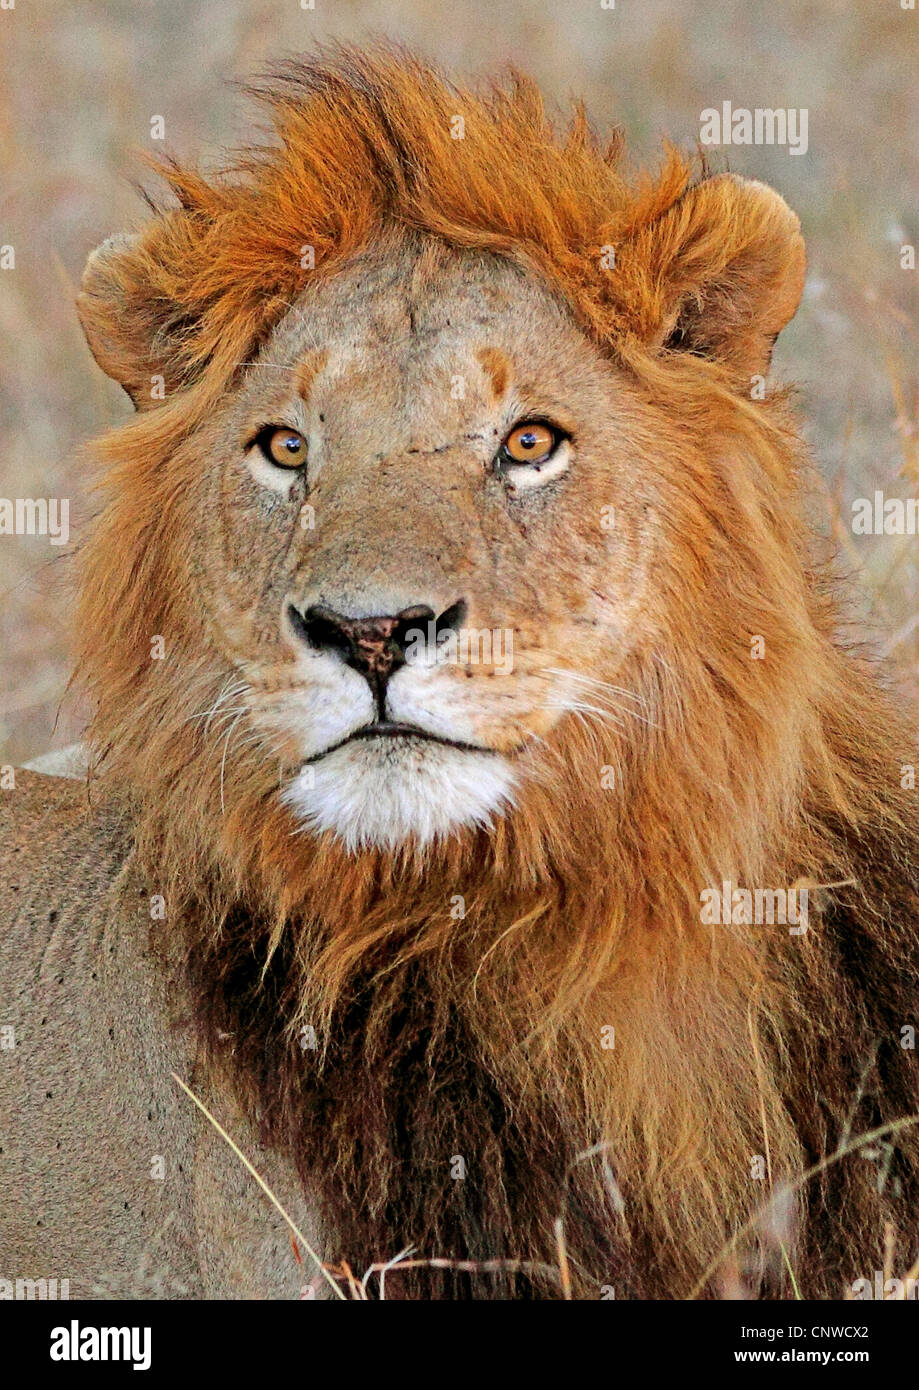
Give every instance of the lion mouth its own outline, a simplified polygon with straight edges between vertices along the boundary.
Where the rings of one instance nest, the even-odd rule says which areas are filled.
[[[305,759],[304,766],[315,763],[348,744],[359,740],[382,739],[401,739],[432,743],[462,751],[493,754],[496,751],[483,745],[448,738],[432,733],[414,724],[381,720],[362,726],[343,738]]]

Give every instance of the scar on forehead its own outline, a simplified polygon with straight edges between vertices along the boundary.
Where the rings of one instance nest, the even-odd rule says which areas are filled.
[[[495,347],[486,347],[477,351],[476,355],[489,380],[495,401],[504,396],[511,378],[511,365],[505,354]]]
[[[295,384],[297,392],[303,400],[308,400],[310,392],[314,379],[326,364],[328,357],[327,351],[322,350],[315,350],[308,353],[295,369]]]

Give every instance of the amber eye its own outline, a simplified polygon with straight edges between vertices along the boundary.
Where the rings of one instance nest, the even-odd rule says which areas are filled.
[[[307,457],[307,442],[299,432],[289,427],[268,426],[260,432],[255,441],[267,459],[277,466],[288,469],[297,469],[305,464]]]
[[[517,465],[543,462],[549,458],[559,443],[561,436],[560,432],[546,422],[534,421],[521,423],[513,429],[507,437],[499,452],[499,457],[504,463]]]

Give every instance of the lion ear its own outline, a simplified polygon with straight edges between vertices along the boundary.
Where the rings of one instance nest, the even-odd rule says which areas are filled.
[[[180,382],[176,354],[170,350],[170,342],[179,328],[176,306],[164,300],[145,272],[146,258],[142,232],[134,235],[121,234],[108,239],[89,256],[76,302],[78,315],[89,347],[99,367],[122,386],[140,411],[160,404]]]
[[[761,183],[729,174],[712,178],[690,189],[670,210],[638,234],[635,247],[650,291],[650,312],[643,326],[645,339],[656,350],[687,352],[720,363],[739,384],[767,371],[775,338],[797,311],[803,289],[806,261],[799,220],[778,193]]]

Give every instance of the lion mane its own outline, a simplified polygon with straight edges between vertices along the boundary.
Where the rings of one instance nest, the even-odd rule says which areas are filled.
[[[100,442],[102,506],[81,555],[80,673],[95,702],[91,735],[106,776],[126,786],[135,809],[138,862],[150,892],[165,894],[169,933],[182,933],[207,1064],[232,1084],[266,1141],[290,1157],[329,1225],[329,1256],[358,1270],[412,1247],[420,1264],[390,1282],[406,1296],[545,1296],[719,1296],[734,1283],[760,1294],[839,1297],[852,1280],[882,1266],[886,1227],[909,1263],[917,1252],[919,1073],[902,1031],[915,1023],[919,981],[917,793],[901,788],[901,766],[915,762],[912,738],[867,659],[841,636],[840,604],[804,513],[809,471],[782,391],[755,405],[693,359],[693,328],[706,285],[720,286],[709,307],[729,331],[733,292],[770,274],[772,222],[719,215],[722,181],[672,149],[656,174],[627,170],[620,136],[603,145],[579,109],[564,132],[547,118],[534,85],[521,75],[484,91],[465,90],[401,51],[332,51],[279,66],[257,90],[273,116],[274,138],[210,176],[172,161],[160,166],[177,201],[160,206],[116,269],[139,362],[166,377],[167,398]],[[513,259],[535,271],[568,302],[588,336],[654,399],[681,406],[672,437],[730,431],[746,463],[730,495],[687,461],[688,514],[707,519],[711,553],[686,536],[684,585],[657,594],[668,642],[652,662],[637,652],[626,678],[649,718],[604,732],[618,794],[599,785],[596,730],[569,719],[553,732],[556,775],[527,785],[513,814],[420,851],[346,850],[331,837],[298,834],[269,771],[243,749],[214,766],[193,715],[217,699],[227,673],[211,647],[192,592],[194,525],[180,484],[191,436],[311,277],[328,275],[394,222],[452,245]],[[812,912],[806,933],[740,923],[716,930],[700,921],[700,890],[724,883],[809,887]],[[85,321],[104,314],[89,272],[80,305]],[[768,618],[768,661],[750,661],[749,640]],[[649,342],[689,345],[685,363],[649,350]],[[425,1267],[426,1259],[480,1263],[478,1272]],[[162,635],[169,660],[150,661],[151,635]],[[607,247],[618,248],[616,275],[598,268]],[[465,118],[465,139],[449,136],[457,112]]]

